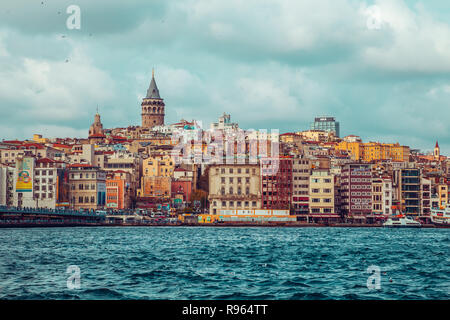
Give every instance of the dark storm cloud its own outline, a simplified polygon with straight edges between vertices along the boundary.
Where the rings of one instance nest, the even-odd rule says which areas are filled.
[[[283,131],[305,130],[316,115],[335,115],[341,123],[341,134],[359,134],[365,140],[396,141],[420,148],[431,148],[437,138],[443,150],[450,151],[450,133],[447,129],[447,120],[450,115],[450,39],[449,14],[442,11],[442,1],[422,1],[381,0],[372,2],[343,0],[301,1],[219,1],[215,0],[161,1],[106,1],[78,1],[81,11],[81,30],[68,30],[65,24],[68,16],[65,10],[71,1],[10,1],[0,9],[0,122],[5,138],[27,137],[36,132],[52,135],[86,135],[98,104],[105,127],[124,126],[140,123],[140,101],[149,84],[152,66],[156,68],[157,83],[167,106],[166,122],[175,122],[181,118],[202,120],[205,128],[223,112],[227,112],[244,128],[277,128]],[[378,29],[367,28],[367,8],[373,3],[380,9],[382,20]]]

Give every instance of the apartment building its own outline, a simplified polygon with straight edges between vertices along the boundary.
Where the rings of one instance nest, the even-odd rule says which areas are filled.
[[[211,214],[220,214],[221,210],[246,209],[261,209],[261,184],[260,167],[256,164],[216,164],[209,167],[209,201]]]
[[[293,214],[298,215],[304,215],[309,213],[309,184],[312,164],[311,163],[311,159],[300,156],[292,159],[292,201],[291,199],[292,204]]]
[[[292,174],[293,158],[288,156],[280,156],[276,159],[260,159],[261,173],[261,193],[262,209],[290,209],[290,207],[292,196]]]
[[[106,172],[106,207],[112,209],[116,209],[118,210],[131,208],[134,195],[131,188],[131,173],[121,170],[116,170],[118,171]]]
[[[372,183],[372,210],[374,214],[381,215],[392,215],[392,182],[389,177],[380,177],[378,178],[373,178]]]
[[[4,166],[0,166],[0,205],[7,206],[11,206],[13,205],[14,183],[14,168],[6,165]]]
[[[69,167],[70,202],[70,207],[76,209],[97,210],[105,207],[106,203],[106,172],[102,170],[98,167],[87,164],[74,164]]]
[[[310,176],[309,185],[309,216],[314,218],[327,217],[337,217],[335,209],[335,199],[334,178],[331,174],[328,169],[313,169]]]
[[[348,163],[343,166],[341,176],[341,210],[344,215],[351,218],[364,219],[372,213],[372,179],[371,166],[370,164],[356,163]]]

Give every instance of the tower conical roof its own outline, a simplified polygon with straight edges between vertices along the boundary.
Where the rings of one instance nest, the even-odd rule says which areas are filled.
[[[435,148],[439,148],[438,141],[436,141],[436,143]]]
[[[161,99],[159,93],[159,91],[156,84],[154,76],[154,71],[152,71],[152,79],[149,88],[148,87],[146,98]]]

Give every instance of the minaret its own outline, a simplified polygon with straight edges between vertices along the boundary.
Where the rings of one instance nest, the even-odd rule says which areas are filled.
[[[150,128],[155,126],[164,125],[165,105],[162,98],[160,97],[158,88],[157,87],[154,76],[154,70],[152,70],[152,79],[146,95],[141,104],[142,108],[142,127]]]
[[[434,150],[434,157],[436,160],[440,160],[440,148],[438,144],[438,141],[436,141],[436,144]]]

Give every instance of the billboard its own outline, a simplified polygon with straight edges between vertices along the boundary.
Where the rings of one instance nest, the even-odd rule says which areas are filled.
[[[17,181],[16,182],[16,192],[32,192],[33,188],[33,180],[34,162],[34,158],[25,158],[23,159],[17,159],[16,162]]]

